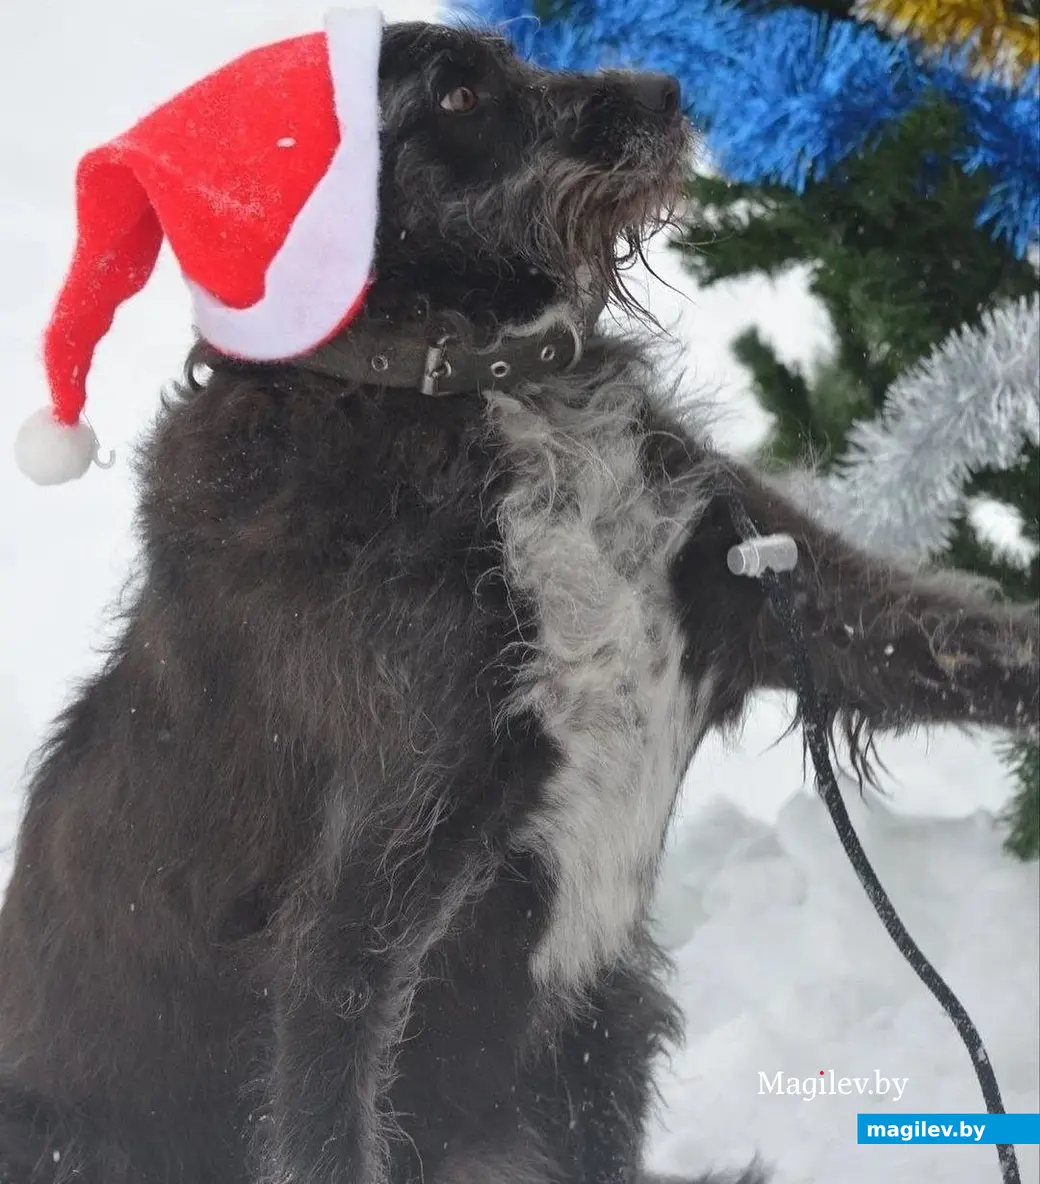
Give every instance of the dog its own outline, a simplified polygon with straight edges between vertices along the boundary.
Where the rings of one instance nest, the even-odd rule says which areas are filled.
[[[735,497],[761,532],[791,534],[801,553],[791,584],[832,728],[844,729],[861,757],[873,732],[948,721],[1019,729],[1037,718],[1039,677],[1037,615],[997,603],[965,578],[898,571],[818,527],[765,480],[720,456],[656,376],[641,335],[603,335],[594,325],[604,302],[631,304],[623,270],[678,198],[691,138],[677,81],[658,74],[555,75],[530,67],[489,31],[410,23],[384,29],[380,69],[382,163],[377,271],[360,320],[327,346],[288,363],[242,363],[199,343],[139,460],[142,577],[111,655],[62,715],[36,761],[0,928],[0,1181],[19,1184],[651,1184],[642,1163],[655,1064],[681,1030],[647,918],[662,847],[684,771],[708,731],[736,724],[754,690],[793,687],[782,631],[759,582],[729,574]]]

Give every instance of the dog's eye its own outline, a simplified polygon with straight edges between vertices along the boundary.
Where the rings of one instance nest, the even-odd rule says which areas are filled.
[[[444,95],[441,99],[439,104],[442,109],[451,113],[464,113],[470,111],[477,105],[478,95],[469,87],[461,86],[455,88]]]

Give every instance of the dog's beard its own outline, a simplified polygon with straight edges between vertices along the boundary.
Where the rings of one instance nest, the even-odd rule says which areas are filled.
[[[581,301],[592,292],[641,318],[647,314],[625,284],[625,272],[643,256],[647,240],[673,222],[673,213],[682,194],[682,166],[689,143],[685,135],[636,142],[623,160],[611,165],[569,157],[547,148],[508,177],[485,190],[469,191],[445,202],[443,196],[415,206],[438,219],[437,234],[444,241],[505,260],[518,259],[550,278],[564,298]]]
[[[523,246],[534,264],[547,271],[566,291],[581,277],[603,296],[632,312],[642,312],[624,282],[625,271],[644,254],[645,245],[653,235],[672,222],[674,209],[681,194],[681,160],[676,152],[675,160],[642,168],[625,162],[611,168],[565,159],[553,162],[540,176],[529,197],[529,223]]]

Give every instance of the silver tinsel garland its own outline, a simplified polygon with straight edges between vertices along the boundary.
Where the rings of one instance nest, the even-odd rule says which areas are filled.
[[[987,467],[1004,471],[1016,463],[1025,442],[1040,444],[1040,297],[1026,298],[987,311],[977,329],[965,327],[951,335],[926,359],[895,382],[877,419],[856,424],[849,433],[849,448],[836,471],[805,491],[812,510],[831,528],[871,550],[906,562],[919,563],[942,552],[949,543],[952,525],[964,508],[964,487],[971,473]]]

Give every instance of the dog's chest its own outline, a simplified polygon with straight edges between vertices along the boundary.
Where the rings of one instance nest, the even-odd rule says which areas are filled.
[[[532,971],[537,982],[577,988],[624,949],[645,909],[679,784],[705,726],[711,693],[709,672],[694,686],[681,672],[682,643],[668,581],[668,564],[696,508],[696,497],[677,485],[654,489],[647,483],[630,405],[621,400],[586,409],[534,409],[500,396],[490,404],[496,430],[505,447],[511,486],[499,509],[507,579],[533,607],[538,634],[533,656],[521,670],[513,707],[533,711],[557,746],[561,759],[543,790],[541,804],[517,841],[546,862],[554,888],[548,927],[533,956]]]

